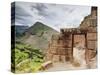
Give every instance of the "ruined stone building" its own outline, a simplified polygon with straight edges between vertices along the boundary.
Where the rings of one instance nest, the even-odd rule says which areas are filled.
[[[88,60],[95,56],[96,52],[97,52],[97,7],[92,7],[91,10],[91,14],[85,17],[84,20],[83,20],[78,28],[69,28],[61,29],[60,33],[56,35],[53,35],[49,43],[47,53],[45,58],[46,62],[48,60],[50,60],[54,62],[63,61],[61,62],[68,61],[72,61],[73,59],[73,49],[78,43],[82,44],[80,45],[84,47],[81,48],[85,48],[86,52],[85,53],[87,58],[88,56]],[[93,54],[94,52],[95,54]]]

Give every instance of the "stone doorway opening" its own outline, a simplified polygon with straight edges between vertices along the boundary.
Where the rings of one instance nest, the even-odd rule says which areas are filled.
[[[81,65],[86,65],[85,55],[86,51],[87,44],[86,35],[87,34],[73,34],[72,39],[72,43],[73,47],[72,45],[73,49],[72,47],[73,55],[73,61],[76,63],[81,64],[79,65],[83,64]]]
[[[80,48],[86,48],[86,41],[85,34],[73,34],[73,38],[72,36],[73,40],[72,38],[73,42],[72,40],[73,48],[75,47]]]

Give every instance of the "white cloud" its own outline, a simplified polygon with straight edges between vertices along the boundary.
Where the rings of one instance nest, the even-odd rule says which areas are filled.
[[[71,27],[75,27],[79,26],[79,25],[83,19],[83,18],[89,14],[90,14],[90,8],[92,7],[87,6],[83,6],[69,5],[65,5],[51,4],[35,3],[19,2],[17,2],[16,5],[16,17],[15,15],[16,20],[15,24],[18,25],[27,25],[31,26],[32,25],[37,21],[43,22],[45,24],[49,26],[54,28],[55,29],[59,31],[61,27],[62,28]]]

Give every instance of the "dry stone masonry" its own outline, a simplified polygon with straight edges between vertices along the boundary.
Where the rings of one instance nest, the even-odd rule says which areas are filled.
[[[84,46],[81,48],[85,48],[86,51],[85,52],[86,60],[88,61],[95,56],[96,56],[97,48],[97,7],[92,7],[91,10],[91,14],[85,17],[84,20],[83,20],[78,28],[69,28],[61,29],[61,30],[60,34],[54,35],[52,35],[52,37],[49,43],[47,51],[45,58],[45,61],[49,61],[50,60],[54,62],[58,62],[73,61],[73,49],[78,43],[78,42],[82,41],[81,42],[82,45],[80,46]]]

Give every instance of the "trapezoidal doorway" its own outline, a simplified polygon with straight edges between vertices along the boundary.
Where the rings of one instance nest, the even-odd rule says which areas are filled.
[[[72,47],[73,51],[73,58],[76,63],[76,61],[81,64],[85,64],[85,55],[87,43],[86,42],[86,34],[73,34],[72,38],[72,42],[73,48]]]

